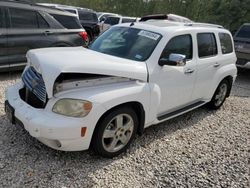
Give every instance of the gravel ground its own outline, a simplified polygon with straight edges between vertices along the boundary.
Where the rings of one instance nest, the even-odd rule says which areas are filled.
[[[203,107],[179,117],[161,124],[148,128],[143,136],[138,136],[130,148],[125,154],[113,159],[104,159],[94,155],[90,151],[78,152],[62,152],[53,150],[41,144],[30,136],[21,127],[8,124],[4,111],[4,91],[7,86],[12,84],[20,78],[20,73],[4,74],[0,74],[0,187],[120,187],[249,187],[250,177],[250,98],[250,70],[239,71],[239,75],[233,89],[231,97],[227,99],[223,107],[217,111],[209,111]]]

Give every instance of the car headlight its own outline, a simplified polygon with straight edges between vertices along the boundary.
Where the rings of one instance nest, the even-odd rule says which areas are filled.
[[[75,99],[59,99],[55,104],[52,109],[52,111],[58,114],[59,114],[71,117],[85,117],[91,111],[92,107],[92,103],[88,101]]]

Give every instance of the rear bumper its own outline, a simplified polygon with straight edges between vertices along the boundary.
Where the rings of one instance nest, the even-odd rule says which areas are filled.
[[[54,149],[66,151],[77,151],[84,150],[88,149],[91,141],[93,131],[95,127],[97,120],[95,117],[94,113],[90,114],[84,118],[73,118],[60,115],[54,113],[48,109],[40,109],[34,108],[21,99],[19,95],[19,91],[23,86],[22,82],[10,87],[6,91],[6,100],[14,110],[14,114],[15,122],[22,125],[29,133],[33,137],[34,137],[46,145]],[[82,127],[86,127],[88,129],[83,137],[81,131]],[[97,107],[100,109],[100,106]]]

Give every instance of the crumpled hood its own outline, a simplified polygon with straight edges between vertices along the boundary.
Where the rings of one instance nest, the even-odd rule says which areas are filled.
[[[68,47],[66,48],[49,48],[32,50],[27,53],[27,58],[31,65],[34,66],[37,71],[42,74],[45,84],[48,96],[50,99],[53,95],[53,91],[54,83],[57,77],[62,73],[81,73],[98,74],[112,76],[116,76],[134,79],[138,80],[147,81],[147,68],[145,62],[139,62],[120,58],[104,54],[97,52],[81,47]]]

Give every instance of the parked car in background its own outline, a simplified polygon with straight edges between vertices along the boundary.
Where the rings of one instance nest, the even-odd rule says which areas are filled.
[[[111,26],[123,23],[127,23],[138,22],[139,20],[138,18],[134,17],[117,16],[116,16],[109,16],[109,18],[108,16],[102,24],[100,24],[100,28],[101,32],[103,32],[111,27]]]
[[[107,17],[112,16],[119,16],[119,14],[104,12],[98,12],[97,14],[99,22],[101,22],[105,21]]]
[[[234,37],[235,49],[237,57],[237,64],[236,62],[237,67],[250,69],[250,23],[244,23],[235,34]]]
[[[6,90],[5,111],[10,122],[23,125],[29,134],[50,147],[58,150],[71,151],[86,150],[91,146],[96,153],[105,157],[114,157],[125,151],[128,147],[137,133],[142,134],[145,128],[175,117],[206,104],[212,109],[219,109],[230,94],[232,85],[236,78],[237,70],[235,65],[236,57],[233,45],[233,39],[229,31],[216,25],[206,24],[189,24],[165,21],[158,21],[157,25],[149,22],[115,25],[100,36],[87,48],[80,47],[57,49],[39,49],[29,51],[27,55],[29,63],[22,75],[22,80]]]
[[[42,3],[38,3],[41,5],[52,7],[70,12],[75,14],[78,18],[79,19],[82,26],[86,31],[88,35],[88,39],[87,43],[88,43],[93,40],[98,36],[100,32],[100,28],[99,27],[97,13],[91,9],[83,8],[58,4]]]
[[[0,71],[6,71],[12,69],[18,69],[23,68],[26,64],[26,52],[31,49],[39,48],[52,47],[77,46],[81,46],[85,45],[87,35],[76,16],[70,13],[63,11],[26,3],[7,1],[1,1],[0,4]]]
[[[155,14],[153,15],[149,15],[143,16],[140,20],[140,21],[155,20],[166,20],[178,22],[190,23],[194,22],[188,18],[181,16],[173,14]]]

